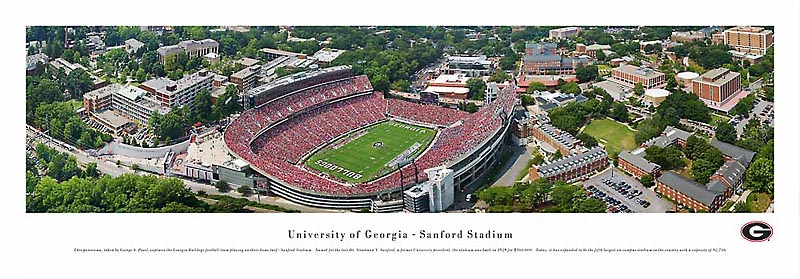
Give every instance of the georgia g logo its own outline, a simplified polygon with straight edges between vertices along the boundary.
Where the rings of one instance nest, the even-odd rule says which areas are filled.
[[[754,242],[759,242],[768,241],[771,237],[773,233],[770,225],[765,222],[761,221],[752,221],[745,224],[741,229],[741,233],[742,237],[749,241]]]

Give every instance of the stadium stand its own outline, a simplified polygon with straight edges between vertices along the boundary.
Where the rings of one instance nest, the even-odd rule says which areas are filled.
[[[341,78],[341,72],[333,72],[335,79],[323,76],[315,78],[326,82],[316,84],[303,79],[301,84],[288,84],[283,86],[297,90],[263,97],[256,94],[250,97],[258,100],[258,106],[244,112],[229,124],[224,133],[224,138],[227,148],[236,156],[248,162],[257,170],[275,183],[260,183],[259,187],[274,187],[273,191],[291,200],[311,205],[324,207],[345,208],[345,203],[340,201],[348,197],[359,197],[352,206],[362,207],[369,204],[362,197],[397,190],[400,186],[401,171],[404,178],[403,184],[410,184],[416,180],[423,181],[428,178],[422,170],[443,165],[455,165],[480,149],[491,139],[496,139],[511,112],[515,102],[514,88],[508,87],[498,95],[498,99],[471,114],[455,110],[412,103],[393,99],[385,100],[382,93],[374,92],[366,75]],[[304,156],[340,137],[360,128],[386,120],[392,117],[441,127],[433,143],[415,161],[419,172],[414,180],[415,169],[410,165],[375,180],[357,184],[347,183],[313,170],[304,167],[301,161]]]

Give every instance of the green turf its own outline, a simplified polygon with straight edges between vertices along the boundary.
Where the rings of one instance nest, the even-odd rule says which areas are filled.
[[[388,121],[368,128],[369,131],[356,139],[335,149],[331,148],[347,140],[348,136],[322,149],[310,157],[305,163],[309,167],[323,172],[348,182],[358,183],[368,181],[394,170],[385,165],[409,148],[418,141],[421,145],[410,157],[415,157],[427,148],[435,136],[435,130],[392,121]],[[319,160],[323,160],[362,175],[359,179],[354,179],[341,172],[332,171],[315,163]],[[393,123],[421,129],[426,132],[413,131],[402,127],[392,126]],[[383,142],[382,146],[377,148],[373,146],[377,142]],[[352,134],[357,134],[361,131],[357,131]]]
[[[594,119],[586,126],[583,132],[595,137],[600,142],[604,144],[607,152],[611,154],[617,154],[622,150],[631,150],[636,148],[635,137],[635,132],[630,130],[625,126],[613,120],[607,119]]]
[[[762,193],[752,192],[747,196],[747,202],[750,206],[751,212],[756,213],[761,213],[766,212],[771,202],[770,195],[766,193]]]
[[[722,121],[726,122],[731,119],[728,117],[716,114],[711,114],[711,118],[712,120],[710,124],[717,126],[717,121]]]

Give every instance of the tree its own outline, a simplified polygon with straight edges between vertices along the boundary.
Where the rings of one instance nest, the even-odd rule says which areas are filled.
[[[558,151],[554,152],[551,156],[551,161],[556,161],[562,158],[562,154]]]
[[[737,213],[748,213],[752,212],[751,208],[749,203],[740,201],[741,202],[737,202],[734,206],[734,212]]]
[[[237,192],[243,195],[244,196],[249,196],[251,193],[251,189],[249,187],[245,186],[241,186],[237,188]]]
[[[597,51],[595,54],[595,58],[599,61],[606,61],[607,59],[607,57],[603,51]]]
[[[647,148],[645,157],[647,160],[659,165],[660,165],[663,170],[668,170],[679,169],[685,167],[685,163],[682,159],[682,154],[677,148],[670,146],[663,148],[655,145]]]
[[[751,94],[746,97],[741,99],[733,108],[731,111],[732,114],[737,115],[745,116],[747,115],[753,110],[754,106],[755,98],[755,94]]]
[[[759,158],[750,165],[745,173],[745,187],[754,191],[772,194],[774,191],[774,165],[773,161],[763,158]]]
[[[618,121],[623,123],[628,122],[629,118],[629,113],[626,106],[622,103],[618,102],[616,102],[612,105],[612,109],[609,115],[609,116]]]
[[[699,159],[693,161],[691,169],[691,174],[694,180],[702,184],[708,183],[711,176],[719,168],[711,162],[704,159]]]
[[[482,96],[486,90],[486,85],[484,81],[482,79],[478,78],[471,78],[467,80],[466,85],[468,89],[469,87],[469,92],[470,96],[474,99],[475,96],[480,95],[481,97],[482,98],[477,98],[478,100],[483,99]]]
[[[736,128],[731,124],[725,121],[719,121],[715,130],[715,137],[719,140],[728,143],[735,143],[737,138]]]
[[[35,174],[32,172],[28,170],[27,172],[26,170],[26,193],[31,194],[29,193],[33,193],[34,190],[39,181],[39,177]]]
[[[701,157],[703,153],[710,145],[702,139],[694,135],[690,135],[687,141],[683,151],[687,158],[691,160],[694,160]]]
[[[147,212],[160,212],[171,203],[177,203],[186,207],[195,209],[194,212],[207,212],[208,204],[198,200],[184,185],[181,181],[175,178],[165,178],[153,176],[142,176],[126,174],[117,177],[105,176],[96,179],[90,178],[73,178],[66,181],[60,182],[48,177],[41,179],[34,189],[32,194],[27,198],[26,207],[26,212],[118,212],[122,213]]]
[[[577,135],[577,138],[582,142],[584,146],[589,148],[598,146],[598,143],[596,139],[592,136],[588,134],[582,132]]]
[[[587,198],[578,202],[575,212],[586,213],[602,213],[606,212],[606,204],[602,200],[594,198]]]
[[[93,162],[91,163],[89,163],[86,165],[84,173],[86,177],[90,177],[95,178],[99,176],[99,172],[97,168],[97,164]]]
[[[489,80],[490,82],[494,82],[501,83],[509,79],[510,77],[506,72],[499,70],[495,71],[490,77]]]
[[[639,180],[642,184],[645,187],[649,187],[647,188],[654,186],[654,178],[650,175],[649,174],[641,177]]]
[[[568,184],[563,181],[557,181],[554,185],[552,189],[551,195],[553,202],[557,208],[559,208],[561,212],[572,212],[576,201],[585,196],[583,190],[580,186],[572,185]]]
[[[193,113],[196,119],[204,122],[212,120],[211,117],[212,108],[212,104],[211,95],[209,91],[205,89],[201,89],[195,97],[194,104]]]
[[[562,93],[569,94],[580,94],[581,92],[580,86],[577,83],[573,82],[568,82],[559,87],[559,88]]]
[[[579,65],[575,70],[576,70],[576,77],[578,78],[579,82],[583,83],[594,80],[598,77],[598,67],[594,65],[586,66]]]
[[[641,82],[637,82],[634,86],[634,92],[637,96],[641,96],[645,91]]]
[[[537,91],[542,92],[547,90],[547,88],[544,83],[538,82],[531,82],[525,92],[531,94]]]
[[[227,182],[223,180],[220,180],[216,182],[215,186],[217,189],[219,191],[223,193],[230,191],[231,188],[230,187]]]

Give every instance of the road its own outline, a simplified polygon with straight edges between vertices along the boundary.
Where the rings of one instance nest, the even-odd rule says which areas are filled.
[[[528,162],[531,158],[532,152],[536,149],[527,145],[523,147],[512,147],[513,153],[510,160],[500,169],[499,173],[504,173],[491,187],[502,186],[513,186],[517,180],[519,173],[526,167]]]
[[[177,178],[182,180],[187,187],[192,191],[196,193],[200,191],[203,191],[209,194],[218,194],[225,195],[237,198],[245,198],[249,200],[296,210],[303,212],[323,213],[328,212],[343,212],[345,211],[330,210],[315,208],[299,205],[278,197],[252,195],[245,197],[234,191],[223,193],[218,191],[214,186],[185,179]],[[49,146],[61,152],[69,153],[76,157],[77,161],[81,164],[96,163],[98,170],[102,173],[115,177],[124,174],[135,174],[146,175],[150,173],[140,171],[136,171],[124,166],[117,166],[115,162],[105,160],[96,158],[89,155],[83,151],[76,149],[71,152],[55,144],[45,143]],[[30,137],[37,137],[30,131],[26,129],[26,134]]]

